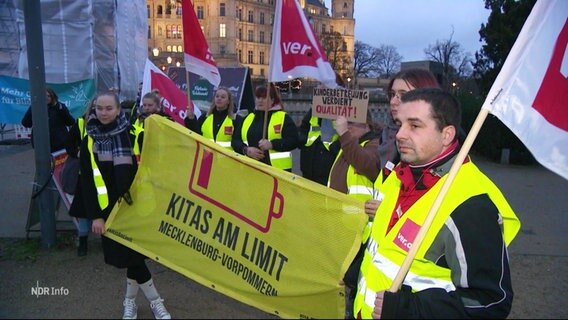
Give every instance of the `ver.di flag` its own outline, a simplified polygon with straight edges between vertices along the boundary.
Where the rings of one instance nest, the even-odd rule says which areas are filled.
[[[491,89],[483,107],[496,116],[523,142],[541,164],[568,180],[568,11],[568,1],[562,0],[539,0],[534,6]]]
[[[182,125],[184,125],[188,104],[188,99],[186,95],[173,81],[148,59],[146,60],[141,93],[142,98],[145,94],[153,90],[158,90],[160,97],[160,104],[164,112],[172,117],[174,121]],[[192,102],[192,106],[195,116],[199,117],[201,113],[199,109]]]
[[[190,0],[182,0],[183,39],[184,45],[184,58],[186,70],[201,76],[208,80],[215,87],[219,86],[221,80],[219,72],[215,61],[207,43]]]
[[[291,78],[304,77],[308,77],[316,79],[323,83],[329,88],[333,88],[337,87],[335,73],[327,59],[325,54],[304,13],[297,0],[277,0],[276,3],[274,24],[273,29],[272,44],[270,53],[269,82],[287,81]]]

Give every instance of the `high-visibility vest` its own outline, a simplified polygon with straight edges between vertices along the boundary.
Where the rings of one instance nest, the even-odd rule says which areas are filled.
[[[80,137],[81,139],[85,137],[86,135],[85,119],[82,117],[81,117],[77,119],[77,123],[80,134]]]
[[[228,116],[226,116],[216,136],[217,137],[213,137],[213,122],[214,116],[211,114],[206,118],[201,127],[202,136],[211,140],[215,142],[225,148],[232,150],[231,143],[233,132],[234,131],[233,120]]]
[[[132,125],[129,132],[130,134],[134,135],[134,141],[132,144],[132,150],[138,164],[140,163],[141,151],[141,150],[138,139],[140,133],[144,131],[143,127],[138,126],[136,125]]]
[[[282,133],[286,113],[283,111],[275,111],[270,118],[268,126],[268,140],[282,139]],[[292,157],[292,153],[289,151],[280,152],[270,148],[269,153],[270,159],[272,166],[283,170],[292,169],[293,164]],[[241,131],[241,136],[244,143],[248,145],[247,133],[254,119],[255,115],[254,113],[249,113],[245,119]]]
[[[374,182],[370,180],[363,174],[358,174],[353,166],[349,164],[346,174],[347,194],[360,200],[365,201],[373,199],[375,194],[374,189]],[[369,238],[371,229],[372,222],[370,220],[363,231],[362,240],[363,243]],[[331,172],[333,172],[333,168],[338,160],[341,156],[343,152],[342,148],[338,154],[330,171],[330,177],[328,180],[328,188],[331,176]],[[360,143],[361,147],[363,147],[371,140],[365,140]]]
[[[306,148],[312,145],[317,139],[317,138],[321,136],[321,127],[319,123],[319,118],[314,116],[312,116],[309,121],[310,125],[310,129],[308,133],[307,140],[305,144]],[[330,145],[335,141],[339,138],[338,137],[337,133],[336,133],[332,136],[331,141],[327,141],[321,140],[326,149],[329,150]],[[333,122],[334,127],[335,126],[335,122]]]
[[[145,122],[141,121],[138,117],[133,124],[133,125],[138,127],[140,128],[144,128],[144,123]]]
[[[410,226],[422,225],[447,176],[443,177],[414,204],[405,213],[390,231],[386,233],[392,213],[395,208],[399,194],[401,182],[395,174],[391,174],[380,187],[385,196],[377,211],[368,244],[366,248],[361,266],[357,291],[354,306],[355,315],[361,312],[361,318],[370,318],[374,308],[375,297],[377,292],[389,289],[405,258],[412,243],[412,239],[400,242],[401,230],[408,230]],[[462,165],[451,187],[445,197],[407,273],[404,284],[412,287],[413,292],[424,290],[430,288],[442,288],[449,292],[456,289],[452,281],[450,269],[438,265],[433,261],[428,260],[425,256],[452,212],[465,201],[476,195],[487,194],[498,210],[501,216],[503,237],[505,244],[509,245],[520,229],[520,222],[501,192],[493,182],[486,176],[471,161]]]
[[[95,160],[95,157],[93,151],[93,141],[92,137],[87,135],[87,143],[95,186],[97,191],[97,198],[102,211],[108,206],[109,201],[107,188],[99,168]],[[129,133],[135,136],[134,141],[132,149],[138,164],[140,161],[141,150],[138,141],[138,137],[140,133],[144,131],[144,129],[137,126],[133,125],[130,129]],[[84,134],[83,130],[80,129],[81,134]]]
[[[108,191],[105,183],[99,168],[95,160],[95,157],[93,151],[93,139],[91,136],[87,136],[87,143],[90,159],[93,175],[95,185],[97,193],[97,197],[100,208],[103,210],[108,206],[109,202]]]

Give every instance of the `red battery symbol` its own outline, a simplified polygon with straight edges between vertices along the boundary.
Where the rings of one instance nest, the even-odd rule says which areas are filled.
[[[221,153],[217,153],[205,147],[202,143],[197,142],[195,156],[189,184],[189,192],[227,212],[264,233],[269,231],[272,219],[281,217],[284,210],[284,198],[278,191],[278,179],[248,164],[236,160]],[[231,179],[235,172],[239,172],[241,177],[246,175],[247,179]],[[254,190],[250,189],[250,184],[254,182]]]

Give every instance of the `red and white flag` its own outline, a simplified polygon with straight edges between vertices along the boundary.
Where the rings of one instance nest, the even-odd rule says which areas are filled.
[[[193,73],[201,76],[209,81],[215,87],[219,86],[221,79],[216,63],[210,50],[190,0],[182,0],[183,41],[184,43],[184,58],[186,70]]]
[[[160,102],[163,112],[171,116],[173,120],[183,125],[187,110],[188,104],[188,99],[186,94],[181,89],[177,87],[174,81],[173,81],[148,59],[146,60],[141,93],[142,98],[145,94],[155,89],[159,90]],[[195,116],[199,117],[201,113],[199,108],[197,108],[192,102],[192,106]]]
[[[276,4],[271,51],[268,80],[270,82],[283,81],[287,81],[291,78],[304,77],[308,77],[316,79],[323,83],[328,87],[333,88],[337,87],[335,73],[330,64],[314,32],[297,0],[277,0]]]
[[[568,10],[568,0],[538,0],[527,19],[484,103],[483,107],[496,116],[522,141],[542,165],[568,180]]]

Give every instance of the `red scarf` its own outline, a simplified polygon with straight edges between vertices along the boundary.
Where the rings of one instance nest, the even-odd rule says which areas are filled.
[[[404,213],[433,186],[439,181],[441,177],[435,173],[432,169],[445,163],[455,155],[459,149],[457,139],[450,147],[427,164],[416,166],[412,166],[402,161],[394,170],[401,183],[400,191],[394,211],[393,210],[387,231],[388,233]],[[465,162],[470,161],[466,158]]]

